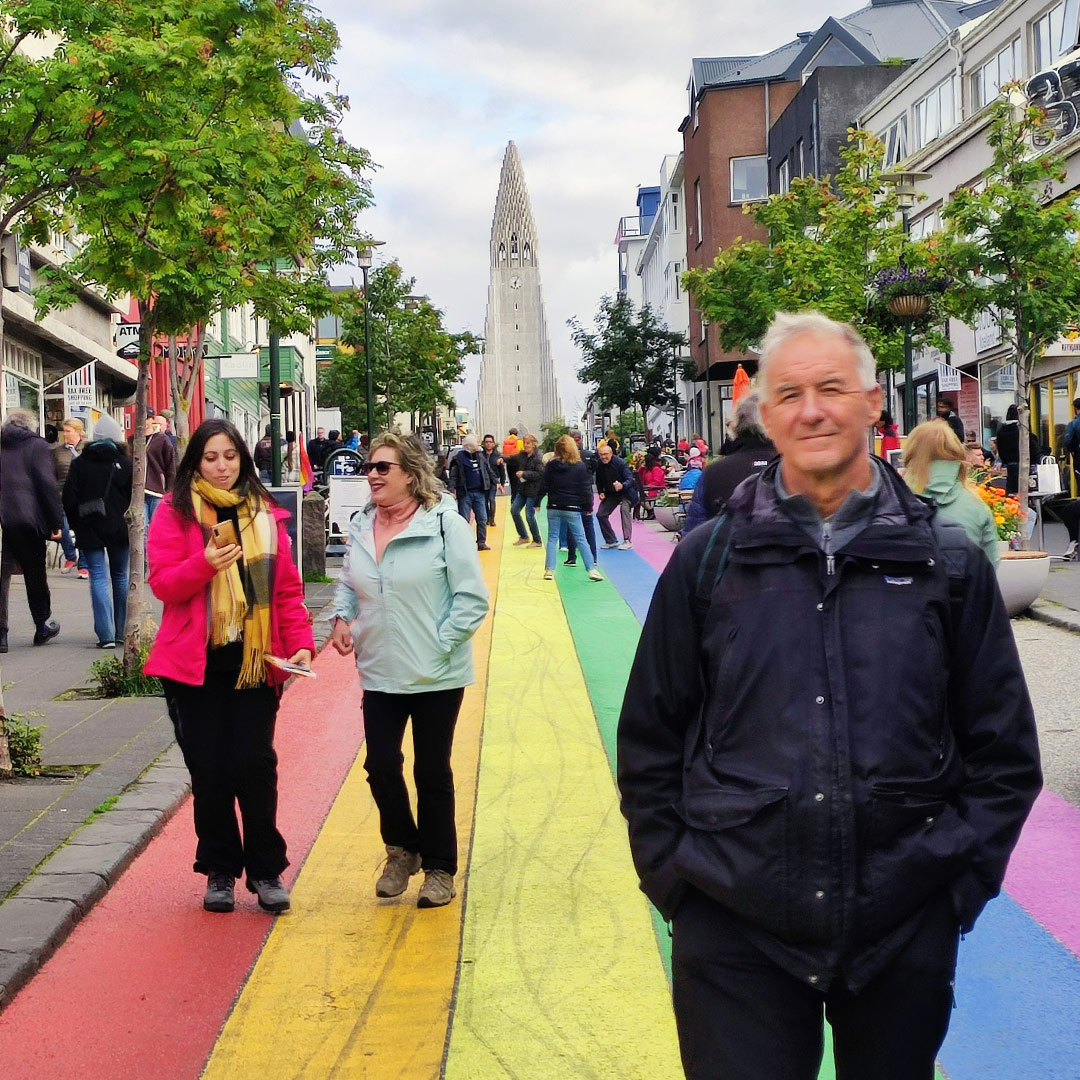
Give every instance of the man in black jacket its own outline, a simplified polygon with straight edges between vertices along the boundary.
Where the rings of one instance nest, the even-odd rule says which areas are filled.
[[[0,565],[0,652],[7,652],[10,578],[16,563],[22,568],[29,607],[35,626],[34,645],[45,644],[59,633],[60,627],[51,617],[51,596],[46,573],[46,541],[61,539],[62,511],[52,452],[45,439],[37,434],[37,417],[27,410],[13,409],[0,434],[0,527],[3,531]]]
[[[449,490],[458,502],[459,513],[467,522],[475,515],[477,547],[480,551],[491,550],[486,543],[487,518],[487,494],[495,482],[486,456],[482,451],[480,442],[474,434],[469,434],[463,439],[462,448],[452,459],[448,468]]]
[[[634,504],[634,478],[625,460],[613,453],[612,445],[603,441],[598,447],[595,480],[600,502],[597,517],[604,540],[602,548],[628,550],[632,548],[632,508]],[[609,521],[610,516],[618,508],[620,512],[623,541],[619,542]]]
[[[962,445],[965,440],[965,434],[961,418],[956,414],[954,401],[947,397],[939,397],[936,404],[936,412],[937,418],[946,421]]]
[[[873,357],[854,329],[815,313],[779,314],[763,341],[759,372],[763,420],[782,458],[740,487],[717,523],[699,529],[678,546],[657,586],[627,688],[619,726],[619,785],[641,887],[672,925],[673,996],[685,1072],[691,1080],[809,1080],[817,1076],[823,1049],[823,1011],[831,1023],[837,1072],[848,1080],[929,1080],[949,1022],[958,938],[1000,888],[1010,853],[1041,784],[1036,731],[1023,672],[990,562],[956,527],[935,522],[933,510],[867,452],[866,434],[882,410]]]
[[[503,455],[496,447],[494,436],[489,434],[484,436],[482,443],[483,453],[487,460],[493,484],[488,489],[486,495],[486,506],[488,523],[489,527],[495,527],[496,496],[504,491],[507,480],[507,473]]]
[[[760,474],[776,457],[776,449],[762,428],[758,395],[756,391],[744,395],[737,406],[731,423],[732,437],[723,457],[706,467],[688,505],[682,533],[684,538],[695,528],[720,513],[739,485],[750,476]]]

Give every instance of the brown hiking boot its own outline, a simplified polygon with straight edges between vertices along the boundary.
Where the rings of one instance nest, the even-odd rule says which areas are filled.
[[[376,885],[376,896],[384,898],[396,897],[403,893],[408,886],[409,878],[420,870],[421,858],[419,854],[410,852],[399,846],[386,845],[387,856],[383,872]]]
[[[446,871],[435,869],[425,872],[425,879],[419,891],[417,904],[418,908],[429,908],[443,906],[449,903],[456,895],[453,876]]]

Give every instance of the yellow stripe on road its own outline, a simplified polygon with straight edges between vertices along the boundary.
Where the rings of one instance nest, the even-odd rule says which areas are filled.
[[[599,1080],[668,1080],[681,1076],[670,996],[645,899],[638,890],[616,792],[555,581],[543,581],[543,552],[510,547],[514,533],[507,529],[495,619],[487,707],[458,988],[445,1075],[450,1080],[595,1078]]]
[[[377,817],[363,770],[361,751],[297,880],[292,896],[292,913],[277,921],[204,1071],[205,1080],[232,1080],[236,1077],[370,1078],[374,1080],[427,1080],[440,1076],[458,960],[462,911],[461,896],[443,909],[418,910],[415,905],[419,875],[400,899],[378,901],[373,892],[382,850]],[[457,879],[461,891],[473,818],[492,621],[490,615],[473,639],[477,684],[467,689],[456,732],[453,755],[462,874]],[[482,555],[485,579],[495,604],[501,550]],[[405,772],[412,775],[407,735]]]

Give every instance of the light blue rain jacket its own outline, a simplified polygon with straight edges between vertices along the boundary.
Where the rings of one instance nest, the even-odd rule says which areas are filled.
[[[373,505],[352,517],[346,562],[334,598],[333,615],[352,623],[357,665],[364,689],[392,693],[419,693],[464,687],[474,681],[471,638],[488,612],[488,596],[472,531],[448,495],[428,511],[421,506],[405,530],[389,541],[381,561],[376,563],[373,531],[375,512]]]

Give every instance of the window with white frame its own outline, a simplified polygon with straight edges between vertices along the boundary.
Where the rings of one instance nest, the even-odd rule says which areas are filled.
[[[1062,35],[1064,22],[1065,2],[1060,2],[1032,24],[1034,72],[1042,71],[1052,66],[1062,53]]]
[[[765,155],[730,158],[731,186],[731,201],[735,203],[762,200],[768,198],[768,176],[767,159]]]
[[[880,137],[885,147],[885,166],[890,167],[907,157],[907,123],[906,116],[900,116],[890,124]]]
[[[782,194],[786,193],[790,190],[791,170],[789,158],[785,157],[780,163],[778,170],[778,192]]]
[[[695,225],[697,241],[699,245],[702,241],[703,235],[702,206],[700,180],[695,180],[694,185],[695,204],[696,214],[696,225]]]
[[[941,231],[942,227],[941,207],[937,206],[932,210],[911,221],[909,227],[909,235],[911,239],[918,240]]]
[[[997,97],[1001,87],[1009,82],[1022,76],[1023,70],[1020,38],[1016,37],[987,62],[975,70],[971,76],[971,85],[972,107],[976,110],[986,105]]]
[[[671,232],[677,232],[680,230],[679,205],[679,194],[672,191],[670,199],[671,225]]]
[[[914,140],[916,149],[923,147],[954,127],[957,120],[956,97],[956,76],[954,75],[941,83],[914,105]]]

